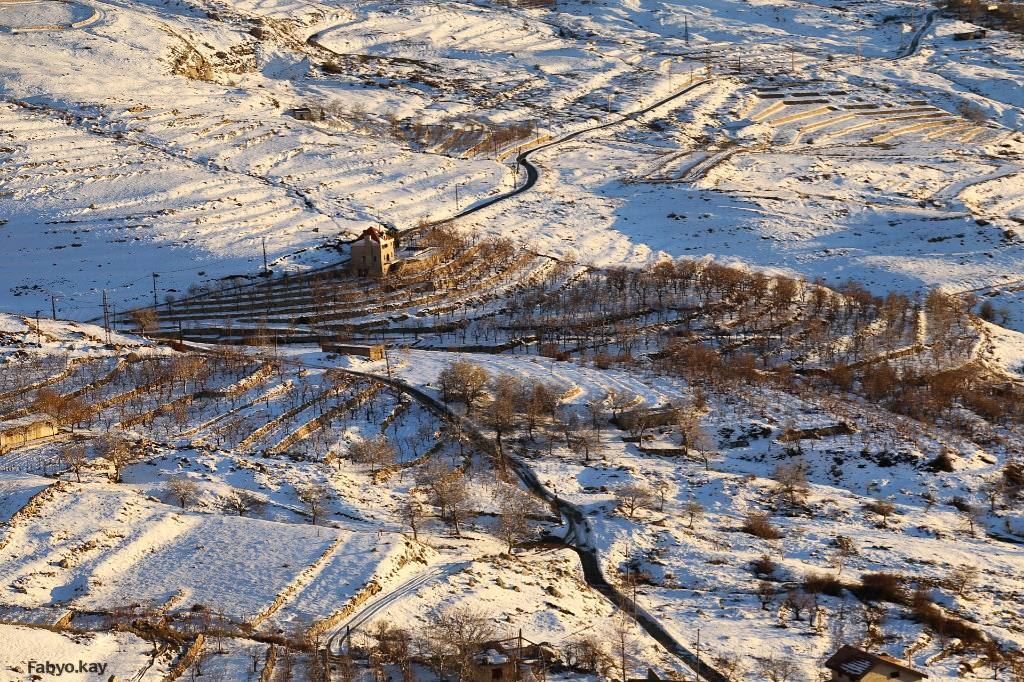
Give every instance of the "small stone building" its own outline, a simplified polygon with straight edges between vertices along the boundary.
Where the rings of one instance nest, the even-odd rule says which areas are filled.
[[[366,358],[373,361],[384,359],[385,355],[385,347],[381,344],[364,345],[360,344],[349,344],[331,341],[322,341],[320,345],[323,352],[328,353],[333,353],[345,355],[354,355]]]
[[[323,120],[323,110],[321,109],[308,106],[302,106],[292,109],[291,113],[294,119],[305,121],[312,121],[314,122]]]
[[[473,682],[521,681],[528,682],[543,678],[545,669],[558,661],[557,653],[546,643],[534,643],[520,636],[484,643],[473,657]]]
[[[24,417],[24,418],[0,422],[0,455],[28,444],[34,441],[55,436],[58,432],[57,426],[53,421],[36,417]]]
[[[883,654],[872,654],[852,646],[845,645],[826,661],[825,665],[832,673],[831,682],[879,682],[895,680],[901,680],[905,682],[916,682],[927,679],[928,675],[913,668],[893,657]]]
[[[381,277],[386,276],[395,263],[395,239],[384,230],[374,227],[370,227],[365,230],[359,238],[351,245],[351,271],[359,277]]]

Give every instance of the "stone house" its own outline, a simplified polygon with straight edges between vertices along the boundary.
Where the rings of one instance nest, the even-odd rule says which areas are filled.
[[[52,420],[35,417],[23,417],[23,418],[0,422],[0,455],[28,444],[34,441],[55,436],[58,432],[57,426]]]
[[[353,273],[361,277],[384,277],[395,264],[395,238],[385,231],[374,227],[369,227],[362,234],[351,246],[351,261],[350,268]]]

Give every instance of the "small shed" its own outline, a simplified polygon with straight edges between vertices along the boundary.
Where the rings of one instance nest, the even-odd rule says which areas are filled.
[[[373,361],[385,359],[385,346],[380,344],[363,345],[357,344],[348,344],[330,341],[324,341],[320,343],[322,352],[349,355],[354,355],[366,358]]]
[[[49,419],[34,417],[23,417],[23,418],[0,422],[0,455],[17,448],[22,447],[32,442],[57,435],[58,431],[56,423]]]
[[[291,114],[293,118],[303,121],[319,121],[323,120],[323,110],[319,108],[307,106],[302,106],[292,109]]]
[[[879,682],[895,680],[901,680],[905,682],[917,682],[928,678],[927,674],[915,669],[895,658],[886,654],[873,654],[849,645],[845,645],[824,663],[832,673],[831,682]]]
[[[981,39],[986,37],[987,33],[986,29],[977,29],[972,31],[958,32],[953,34],[953,39],[956,41],[964,41],[968,40]]]

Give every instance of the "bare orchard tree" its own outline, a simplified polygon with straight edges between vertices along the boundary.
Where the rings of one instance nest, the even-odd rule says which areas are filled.
[[[413,539],[418,541],[418,535],[420,524],[425,515],[425,510],[423,504],[417,495],[410,493],[400,508],[401,517],[405,524],[409,526],[413,534]]]
[[[310,484],[303,487],[298,490],[298,497],[311,521],[313,525],[318,525],[326,505],[328,494],[327,488],[323,485],[319,484]]]
[[[375,473],[379,469],[394,463],[396,459],[396,452],[394,447],[383,435],[354,443],[348,449],[349,455],[354,462],[369,465],[371,473]]]
[[[181,477],[169,478],[166,484],[168,494],[184,509],[197,498],[199,490],[198,485],[193,481],[187,478]]]
[[[709,471],[711,457],[715,452],[717,444],[713,436],[698,423],[697,423],[688,434],[686,447],[690,450],[695,450],[704,466],[705,471]]]
[[[441,463],[435,462],[421,470],[418,476],[418,483],[429,489],[432,503],[438,507],[441,518],[452,525],[456,536],[460,534],[460,523],[469,516],[470,502],[470,496],[463,471],[457,468],[450,468]]]
[[[653,488],[658,496],[658,512],[664,512],[665,505],[667,496],[671,489],[671,485],[666,479],[659,479],[654,484]]]
[[[72,443],[63,447],[59,450],[58,455],[62,464],[75,473],[77,482],[81,483],[81,473],[87,464],[88,460],[87,452],[85,446],[80,443]]]
[[[599,445],[598,434],[594,431],[580,430],[573,433],[570,438],[569,445],[570,449],[576,454],[581,454],[585,462],[589,462],[591,454]]]
[[[615,490],[615,495],[619,508],[623,509],[629,518],[633,519],[637,511],[642,508],[649,508],[653,505],[656,495],[648,486],[640,483],[630,483],[619,486]]]
[[[780,463],[774,470],[773,477],[776,482],[776,488],[781,497],[785,499],[790,507],[795,507],[803,503],[809,492],[809,487],[806,475],[806,465],[801,461]]]
[[[471,414],[475,403],[485,395],[488,382],[487,372],[480,365],[464,360],[456,360],[443,369],[438,378],[445,402],[455,401],[465,404],[467,414]]]
[[[134,323],[143,336],[155,330],[159,323],[159,318],[155,309],[149,308],[145,308],[132,311],[131,316]]]
[[[485,419],[486,425],[495,431],[496,441],[499,457],[503,456],[503,435],[509,433],[515,427],[517,414],[523,405],[527,402],[524,396],[525,388],[521,380],[516,376],[509,374],[501,374],[493,379],[491,383],[491,390],[494,400],[488,407]]]
[[[132,445],[125,435],[119,432],[112,432],[106,434],[95,441],[93,446],[95,455],[106,460],[112,468],[111,480],[115,483],[121,483],[123,470],[133,460]]]
[[[528,538],[531,532],[530,516],[539,513],[539,508],[535,500],[531,495],[516,487],[505,485],[498,485],[494,492],[497,499],[500,517],[499,532],[502,538],[507,543],[509,555],[513,553],[516,544]]]
[[[442,676],[449,676],[459,680],[472,680],[473,658],[483,643],[494,638],[495,630],[491,618],[469,606],[452,606],[430,617],[421,632],[421,645],[435,672]]]
[[[704,508],[697,500],[691,499],[686,503],[684,510],[688,515],[688,523],[687,528],[692,529],[694,525],[695,521],[699,520],[704,515]]]
[[[758,675],[758,679],[762,679],[768,682],[797,682],[805,679],[801,671],[800,666],[790,659],[780,657],[772,654],[767,657],[756,659],[756,668]]]
[[[244,516],[251,513],[257,513],[265,507],[266,501],[262,496],[245,489],[235,488],[220,498],[220,505],[227,511],[233,512],[240,516]]]
[[[979,572],[976,567],[968,565],[963,565],[952,568],[946,577],[946,581],[949,586],[957,595],[962,597],[971,587],[977,583]]]

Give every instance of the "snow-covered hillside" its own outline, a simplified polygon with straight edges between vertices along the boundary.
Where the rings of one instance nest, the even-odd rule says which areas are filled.
[[[1024,132],[1024,49],[1011,21],[998,26],[983,6],[956,9],[914,0],[558,0],[525,9],[521,0],[0,0],[0,679],[30,679],[42,657],[105,661],[117,679],[323,679],[325,668],[346,679],[464,679],[503,663],[500,640],[533,642],[550,679],[617,679],[644,674],[732,681],[819,680],[827,656],[846,643],[893,655],[937,679],[1024,680]],[[380,281],[354,276],[347,266],[353,241],[374,224],[395,230],[399,263]]]

